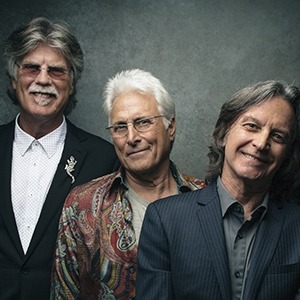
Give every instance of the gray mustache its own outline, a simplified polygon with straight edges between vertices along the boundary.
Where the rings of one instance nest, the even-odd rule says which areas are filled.
[[[39,93],[52,94],[57,97],[59,95],[56,89],[54,89],[56,88],[52,86],[48,86],[44,87],[35,84],[30,86],[28,91],[31,93]]]

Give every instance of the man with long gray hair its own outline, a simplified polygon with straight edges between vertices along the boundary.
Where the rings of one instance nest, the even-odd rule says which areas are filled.
[[[0,158],[1,162],[0,177],[0,300],[10,299],[39,300],[49,298],[51,269],[59,217],[65,199],[72,187],[113,171],[117,158],[112,144],[101,138],[88,133],[76,127],[66,117],[75,106],[75,98],[76,84],[83,70],[83,53],[77,40],[71,32],[67,24],[60,22],[53,23],[45,18],[37,18],[13,32],[6,41],[4,50],[7,72],[11,82],[9,96],[19,108],[19,113],[13,121],[0,127]]]

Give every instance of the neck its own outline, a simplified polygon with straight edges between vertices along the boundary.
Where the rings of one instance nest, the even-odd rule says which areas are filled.
[[[177,186],[176,182],[171,173],[170,168],[166,172],[157,176],[147,176],[143,175],[139,176],[126,171],[126,178],[129,184],[134,191],[150,202],[152,202],[160,198],[166,197],[172,195],[178,194]]]
[[[264,186],[262,189],[257,188],[257,184],[254,182],[251,184],[243,182],[239,182],[239,183],[221,178],[223,184],[226,189],[231,195],[235,199],[243,206],[244,210],[244,219],[248,219],[251,215],[254,210],[263,202],[264,197],[268,190],[268,186]]]
[[[18,119],[18,123],[21,129],[36,139],[39,139],[53,131],[61,125],[63,121],[63,116],[60,117],[62,118],[50,120],[49,119],[45,120],[41,119],[37,120],[35,120],[31,118],[27,118],[25,117],[21,114]]]

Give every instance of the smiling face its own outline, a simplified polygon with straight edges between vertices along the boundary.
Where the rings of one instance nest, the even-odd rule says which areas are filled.
[[[167,130],[163,122],[163,118],[155,118],[150,128],[144,132],[139,132],[130,124],[128,124],[128,131],[126,135],[122,137],[116,137],[112,136],[113,141],[118,156],[121,163],[127,171],[134,175],[139,174],[159,173],[159,169],[165,169],[169,162],[169,156],[171,149],[171,143],[175,137],[175,122],[173,119]],[[111,114],[111,125],[131,122],[143,118],[161,115],[157,107],[157,103],[154,97],[150,95],[141,94],[136,92],[128,92],[120,95],[116,98],[113,104]]]
[[[258,105],[252,106],[237,119],[232,125],[224,140],[225,152],[224,164],[221,176],[223,181],[230,182],[232,186],[252,182],[256,182],[257,186],[263,187],[267,190],[271,183],[273,176],[280,167],[285,157],[291,138],[291,132],[293,127],[294,115],[293,109],[287,101],[277,96]]]
[[[32,76],[25,73],[22,68],[18,68],[16,79],[12,80],[12,85],[16,92],[16,93],[20,107],[20,125],[25,122],[44,122],[50,121],[53,126],[56,127],[61,123],[64,110],[70,95],[73,91],[72,79],[69,73],[64,77],[59,79],[54,79],[50,77],[47,71],[47,67],[58,67],[66,70],[70,69],[64,56],[54,48],[45,45],[41,45],[25,56],[23,58],[19,63],[20,67],[28,64],[40,66],[42,70],[40,72],[37,76]]]

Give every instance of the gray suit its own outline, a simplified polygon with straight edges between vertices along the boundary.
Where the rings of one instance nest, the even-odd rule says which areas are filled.
[[[145,217],[139,245],[137,281],[137,300],[143,300],[169,300],[231,299],[231,292],[230,273],[223,228],[220,204],[215,183],[200,190],[159,200],[149,205]],[[251,300],[298,299],[300,288],[300,206],[286,203],[275,203],[270,201],[268,210],[258,230],[251,258],[251,263],[246,281],[243,300]]]
[[[11,199],[11,168],[12,150],[15,121],[8,124],[0,126],[0,140],[1,144],[0,151],[0,300],[10,299],[14,300],[33,299],[41,300],[49,298],[50,284],[50,278],[53,254],[59,219],[64,201],[70,190],[75,186],[115,170],[118,164],[113,145],[101,138],[97,137],[78,128],[67,120],[67,134],[63,153],[45,202],[41,214],[26,255],[23,252],[15,221]],[[71,177],[66,173],[65,168],[67,161],[72,156],[78,161],[73,172],[76,181],[71,184]]]

